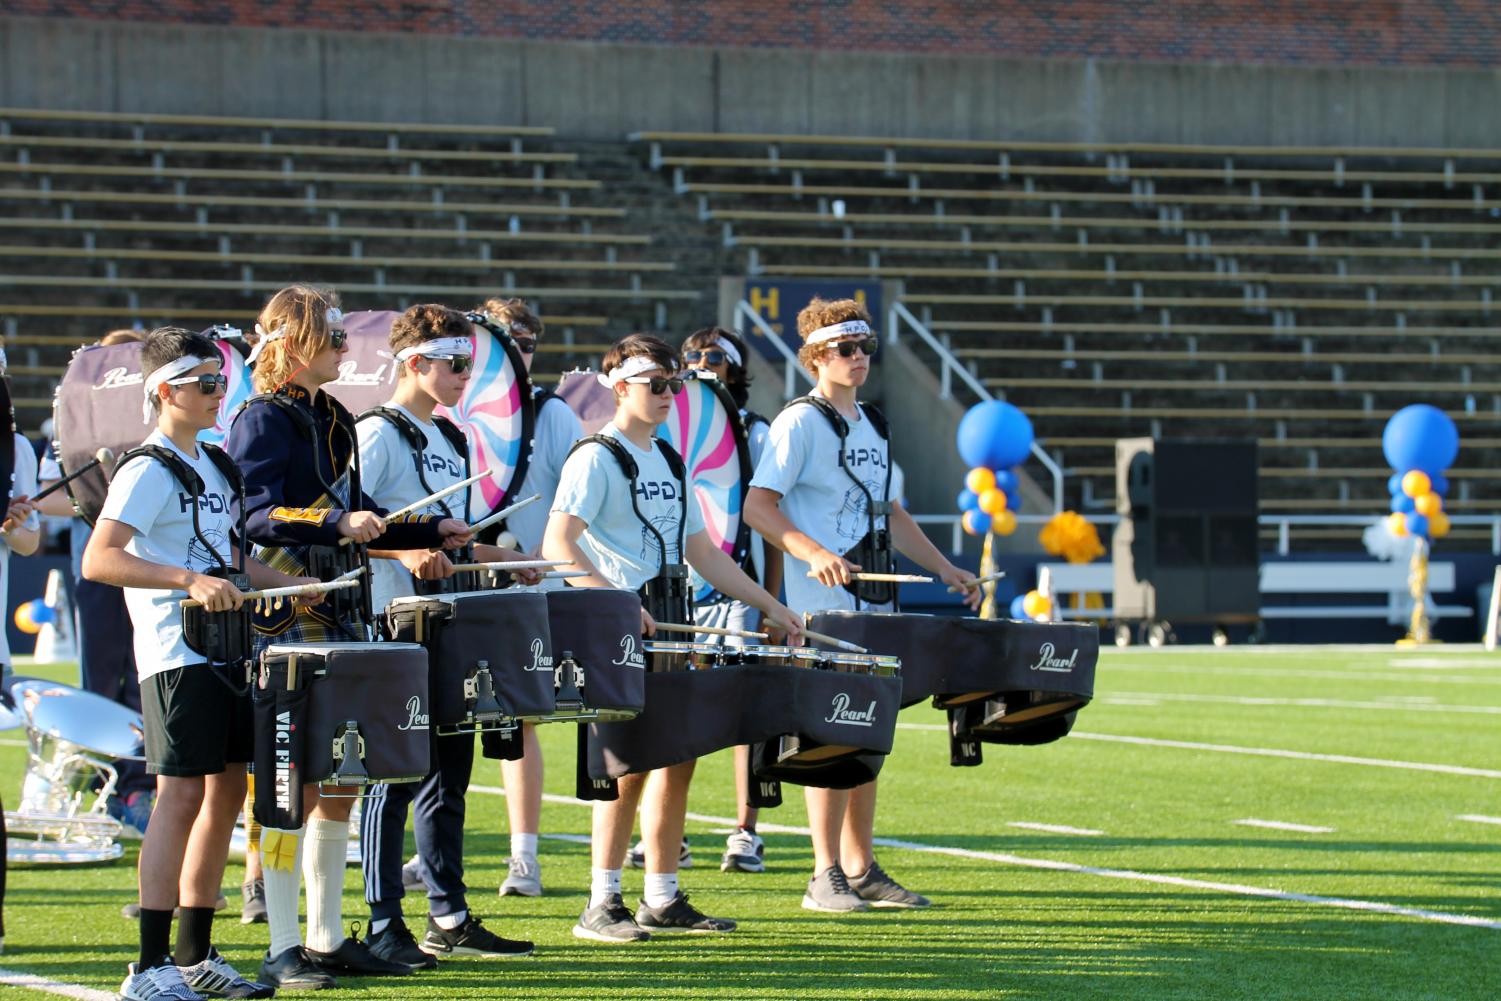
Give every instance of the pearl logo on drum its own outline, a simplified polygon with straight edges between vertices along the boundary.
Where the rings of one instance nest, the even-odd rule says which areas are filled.
[[[106,371],[92,388],[98,390],[124,388],[141,385],[145,375],[139,372],[131,373],[124,367],[118,367]]]
[[[644,669],[644,653],[638,649],[636,637],[630,633],[622,636],[620,643],[621,653],[620,658],[612,662],[612,666],[629,666]]]
[[[420,697],[415,694],[408,699],[405,707],[408,714],[408,719],[405,723],[398,726],[398,730],[402,731],[421,730],[429,729],[429,717],[427,713],[422,712]]]
[[[533,639],[530,646],[531,658],[531,665],[523,669],[534,672],[541,671],[552,671],[554,667],[554,660],[550,655],[546,655],[543,640],[539,637]]]
[[[824,720],[828,723],[866,727],[870,727],[874,725],[876,710],[876,700],[871,701],[868,708],[864,710],[850,710],[850,696],[845,693],[839,693],[833,699],[831,715]]]
[[[1071,673],[1076,665],[1078,650],[1073,648],[1067,658],[1056,657],[1056,648],[1052,642],[1044,642],[1039,650],[1037,663],[1031,666],[1030,670],[1057,673]]]

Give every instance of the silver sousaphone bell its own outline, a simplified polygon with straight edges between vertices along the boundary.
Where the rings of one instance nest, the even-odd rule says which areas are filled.
[[[123,759],[143,760],[143,723],[138,713],[100,696],[55,682],[31,678],[14,680],[9,690],[17,708],[13,715],[27,732],[27,767],[18,808],[5,814],[8,837],[7,860],[12,863],[51,864],[100,863],[120,858],[124,848],[117,842],[122,826],[107,814],[106,805],[115,791],[118,777],[113,761]]]

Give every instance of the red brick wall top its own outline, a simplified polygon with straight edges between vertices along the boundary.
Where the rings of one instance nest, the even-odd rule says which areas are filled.
[[[1501,64],[1501,3],[1489,0],[1006,0],[988,3],[974,0],[749,0],[369,0],[309,3],[304,0],[111,0],[9,0],[6,14],[185,24],[438,34],[521,39],[897,52],[988,54],[1004,57],[1348,65],[1488,67]]]

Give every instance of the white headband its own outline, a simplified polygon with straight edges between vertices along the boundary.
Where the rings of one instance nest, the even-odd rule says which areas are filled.
[[[870,327],[864,320],[850,320],[817,329],[808,336],[805,343],[811,345],[850,335],[867,335],[872,332]]]
[[[283,338],[287,333],[287,328],[285,324],[271,331],[267,331],[258,321],[254,327],[258,340],[247,359],[247,364],[253,364],[267,345],[271,342]],[[330,327],[343,322],[343,315],[341,310],[337,308],[328,308],[325,313],[325,320]]]
[[[597,375],[597,380],[606,387],[612,387],[627,379],[647,371],[661,367],[657,360],[648,355],[636,355],[628,358],[609,372]]]
[[[399,363],[417,356],[433,358],[473,357],[474,351],[473,341],[467,337],[453,337],[430,340],[403,349],[396,353],[395,358]]]
[[[154,371],[143,380],[144,399],[143,404],[143,416],[146,423],[150,423],[153,415],[152,401],[160,387],[168,381],[182,375],[203,364],[223,361],[217,357],[211,358],[195,356],[183,356],[162,366]]]
[[[716,337],[715,344],[723,351],[730,362],[738,366],[743,366],[743,362],[742,357],[737,349],[729,341],[722,337]]]
[[[514,334],[519,334],[531,336],[535,336],[534,332],[526,324],[519,321],[510,321],[509,326],[510,332]]]

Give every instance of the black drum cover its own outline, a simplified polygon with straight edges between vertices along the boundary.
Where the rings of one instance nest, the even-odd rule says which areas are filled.
[[[0,512],[7,511],[11,497],[14,496],[14,476],[17,458],[15,447],[15,421],[9,389],[8,380],[0,379]],[[32,460],[35,456],[28,455],[20,457],[26,460]]]
[[[371,782],[409,782],[424,778],[430,770],[430,715],[428,709],[428,652],[414,643],[323,643],[272,645],[262,656],[271,678],[286,677],[295,657],[298,685],[310,689],[306,707],[305,759],[302,782],[322,782],[334,776],[336,768],[334,746],[348,721],[356,723],[365,746],[362,765]]]
[[[991,725],[997,728],[1029,725],[1052,716],[1077,711],[1091,700],[1100,639],[1096,625],[1077,623],[1044,623],[931,615],[837,611],[816,613],[808,626],[875,651],[901,657],[904,707],[932,697],[937,708],[989,700],[1004,703]]]
[[[622,720],[636,716],[645,705],[645,662],[641,626],[641,604],[636,592],[616,589],[570,587],[546,592],[552,651],[556,666],[570,659],[583,671],[584,682],[580,689],[586,711]]]
[[[465,697],[465,683],[475,678],[482,662],[488,668],[495,696],[507,719],[537,719],[553,712],[555,703],[553,663],[547,598],[543,593],[493,590],[397,601],[388,608],[382,622],[385,634],[395,641],[420,643],[429,651],[431,723],[446,730],[473,722],[475,699]]]

